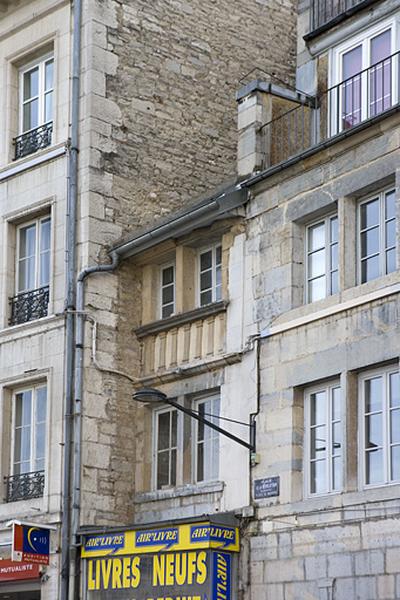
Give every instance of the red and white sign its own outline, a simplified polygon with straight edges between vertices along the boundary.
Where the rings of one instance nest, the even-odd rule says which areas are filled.
[[[34,579],[40,579],[40,564],[35,564],[20,562],[16,562],[9,560],[0,560],[0,582]]]

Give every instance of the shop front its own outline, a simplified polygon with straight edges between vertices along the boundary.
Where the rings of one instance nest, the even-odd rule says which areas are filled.
[[[41,587],[40,578],[41,574],[40,569],[41,565],[21,562],[15,562],[8,559],[4,559],[0,561],[0,600],[40,600],[41,596],[40,587]]]
[[[210,519],[196,522],[186,523],[179,522],[154,525],[143,528],[117,532],[87,534],[83,536],[82,552],[84,581],[84,600],[235,600],[237,585],[237,566],[239,549],[239,530],[233,521],[224,519],[216,521]]]

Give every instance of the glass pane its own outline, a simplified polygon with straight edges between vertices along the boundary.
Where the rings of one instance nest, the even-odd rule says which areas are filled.
[[[390,433],[391,437],[390,442],[393,443],[400,443],[400,409],[395,409],[397,410],[392,410],[390,413]]]
[[[51,223],[50,219],[46,219],[41,221],[40,226],[40,249],[42,252],[50,250],[50,241]]]
[[[222,261],[222,247],[220,246],[219,245],[216,249],[216,265],[220,265]]]
[[[159,489],[169,484],[169,451],[165,451],[158,454],[157,459],[157,488]]]
[[[380,413],[378,414],[374,414],[366,417],[365,422],[366,433],[365,437],[366,449],[382,447],[383,442],[382,421],[382,414]]]
[[[174,296],[174,289],[172,285],[163,288],[162,291],[162,304],[168,304],[173,302]]]
[[[40,259],[40,272],[39,285],[40,287],[48,285],[50,280],[50,252],[46,252],[41,254]]]
[[[376,377],[365,381],[365,412],[367,413],[374,412],[382,410],[382,377]]]
[[[326,391],[321,391],[310,395],[312,396],[310,398],[311,412],[310,410],[311,416],[310,421],[311,425],[324,424],[326,423]]]
[[[388,57],[391,53],[391,31],[390,29],[371,39],[371,66],[378,62]]]
[[[21,429],[21,457],[22,461],[29,461],[31,454],[31,426],[26,426]]]
[[[197,481],[203,481],[204,479],[204,444],[202,443],[197,445]]]
[[[162,271],[162,286],[173,283],[174,279],[174,269],[172,265],[171,267],[165,268]]]
[[[14,435],[14,463],[20,462],[21,458],[21,428],[19,428],[15,430]]]
[[[396,251],[394,248],[386,252],[386,272],[387,274],[392,272],[396,270]]]
[[[200,302],[201,306],[203,306],[212,302],[212,293],[210,289],[209,291],[203,292],[201,293],[200,298]]]
[[[362,70],[362,47],[361,45],[343,54],[343,81],[353,76],[358,73]]]
[[[324,461],[311,462],[311,493],[322,493],[327,491],[326,476],[326,465]]]
[[[165,412],[167,413],[162,413],[158,415],[158,450],[162,450],[166,449],[170,447],[170,412]]]
[[[392,247],[396,245],[396,222],[395,220],[391,220],[386,223],[385,227],[386,231],[386,248],[388,248]]]
[[[45,91],[49,90],[53,88],[54,65],[54,60],[50,60],[46,62],[45,67]]]
[[[330,239],[331,243],[337,242],[338,240],[338,217],[332,217],[330,220]]]
[[[338,244],[333,244],[331,247],[331,258],[330,256],[331,263],[330,268],[331,266],[331,270],[337,269],[338,265]]]
[[[34,470],[39,471],[43,471],[45,466],[45,463],[44,458],[39,458],[41,459],[36,459],[34,467]]]
[[[385,205],[385,218],[388,219],[395,218],[396,214],[395,197],[395,191],[391,191],[386,194]]]
[[[42,423],[36,426],[36,441],[35,458],[38,459],[43,458],[45,455],[45,437],[46,439],[45,423]]]
[[[331,294],[334,294],[338,292],[339,290],[339,284],[338,275],[338,271],[335,271],[331,273]]]
[[[166,318],[172,315],[174,311],[174,307],[173,304],[169,304],[162,307],[162,318]]]
[[[23,74],[23,97],[24,101],[36,96],[38,96],[39,92],[39,68],[35,66],[35,68]]]
[[[22,397],[22,426],[31,426],[32,416],[32,391],[28,390],[30,391],[23,392]]]
[[[202,273],[201,272],[200,281],[200,289],[202,290],[206,290],[212,287],[212,272],[213,271],[209,270]]]
[[[312,429],[311,432],[311,449],[310,453],[311,459],[318,459],[325,458],[325,453],[327,448],[326,445],[326,426],[320,426]]]
[[[361,233],[361,257],[363,258],[379,252],[379,227],[376,227]]]
[[[361,282],[364,283],[372,280],[379,277],[379,256],[376,256],[363,260],[361,264]]]
[[[52,121],[53,119],[53,92],[47,92],[45,96],[45,115],[44,122],[47,123]]]
[[[391,32],[389,30],[371,39],[371,55],[370,59],[371,65],[375,65],[369,70],[370,96],[370,115],[378,114],[389,107],[391,104],[391,60],[383,61],[391,54]]]
[[[23,258],[35,255],[36,251],[36,225],[34,224],[27,227],[21,228],[19,237],[20,239],[19,248],[19,258]]]
[[[325,256],[325,249],[322,249],[308,256],[308,263],[309,273],[308,271],[309,278],[314,278],[325,274],[326,267]]]
[[[171,453],[171,470],[170,481],[170,485],[175,486],[176,484],[176,471],[177,455],[176,450],[172,450]]]
[[[23,396],[22,394],[18,394],[16,395],[15,406],[15,427],[20,427],[22,424],[22,412],[23,400]]]
[[[313,226],[308,229],[308,250],[311,252],[325,247],[325,224],[326,223],[322,222]]]
[[[340,490],[342,486],[342,458],[341,456],[337,456],[333,458],[332,465],[332,489],[335,490]]]
[[[200,255],[200,261],[201,271],[212,268],[212,251],[210,250]]]
[[[382,450],[374,450],[366,453],[366,484],[374,484],[379,483],[383,481],[383,455]]]
[[[171,446],[176,448],[177,444],[177,411],[175,410],[171,412],[171,417],[172,421],[171,426]]]
[[[337,387],[332,389],[332,420],[340,420],[341,416],[341,391],[340,387]]]
[[[362,68],[362,47],[361,45],[342,55],[342,62],[343,82],[342,87],[342,106],[343,128],[348,128],[360,122],[361,118],[361,79],[358,74]]]
[[[336,455],[340,453],[341,445],[342,442],[341,437],[341,424],[342,423],[338,422],[333,424],[332,431],[332,454]]]
[[[23,105],[23,132],[33,129],[37,128],[39,125],[38,108],[39,104],[37,99],[35,99]]]
[[[47,392],[47,387],[37,388],[36,395],[36,422],[46,422],[46,414]]]
[[[221,286],[217,286],[215,290],[215,299],[216,301],[220,301],[222,298],[222,286],[220,285]]]
[[[400,446],[395,446],[391,448],[391,480],[394,481],[400,480]]]
[[[220,286],[222,282],[222,270],[220,266],[219,265],[216,269],[216,280],[215,284],[216,286]]]
[[[390,400],[390,407],[400,407],[400,377],[399,373],[392,373],[389,377]]]
[[[370,227],[379,225],[379,200],[378,198],[362,204],[361,207],[361,229],[363,230]]]
[[[19,262],[18,290],[19,292],[36,288],[35,281],[35,258],[31,258]]]

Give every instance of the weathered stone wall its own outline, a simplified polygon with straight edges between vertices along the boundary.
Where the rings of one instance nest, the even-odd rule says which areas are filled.
[[[81,205],[79,267],[106,260],[105,247],[131,229],[152,224],[153,220],[196,200],[200,196],[235,178],[237,137],[235,92],[241,85],[240,80],[256,67],[287,81],[294,78],[295,34],[295,3],[291,0],[247,0],[243,2],[178,0],[154,1],[87,0],[84,4],[83,21],[82,87],[80,165]],[[134,387],[125,377],[86,368],[83,434],[82,524],[128,522],[133,520],[134,467],[135,407],[130,399]],[[113,275],[94,276],[87,281],[87,303],[89,311],[99,323],[99,364],[138,376],[139,345],[133,332],[141,316],[140,271],[128,265]],[[90,364],[90,350],[86,349],[85,366]],[[90,328],[88,324],[86,346],[90,343]]]

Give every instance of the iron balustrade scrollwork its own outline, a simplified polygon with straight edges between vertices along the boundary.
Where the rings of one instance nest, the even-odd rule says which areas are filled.
[[[10,299],[11,312],[10,321],[9,320],[10,325],[14,325],[23,323],[38,319],[47,316],[48,312],[49,294],[49,286],[45,286],[40,288],[20,293]]]
[[[51,122],[36,128],[23,134],[15,138],[14,137],[15,151],[15,160],[22,158],[50,145],[52,141],[53,123]]]
[[[45,471],[35,471],[33,472],[23,473],[5,477],[6,493],[6,502],[12,502],[31,499],[38,498],[43,496],[45,481]]]
[[[316,96],[311,103],[308,99],[261,126],[259,132],[263,139],[265,160],[264,168],[286,161],[318,144],[355,127],[388,111],[400,103],[400,52],[397,52],[346,79]]]

